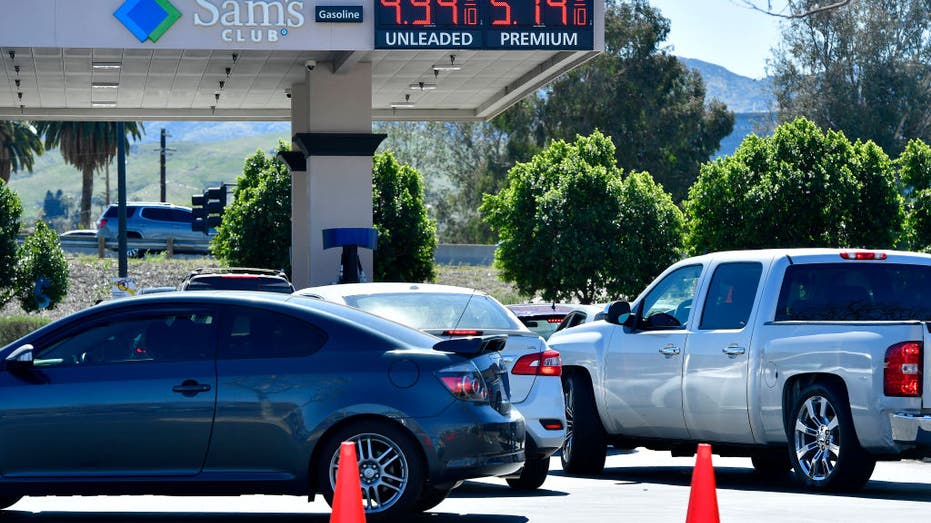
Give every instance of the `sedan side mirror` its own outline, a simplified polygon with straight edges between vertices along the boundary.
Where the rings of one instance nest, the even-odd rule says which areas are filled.
[[[7,369],[19,369],[30,368],[33,366],[34,358],[34,347],[30,344],[24,344],[11,352],[5,359],[5,365]]]
[[[630,304],[625,301],[615,301],[608,306],[607,312],[605,318],[606,322],[617,325],[624,325],[631,312]]]

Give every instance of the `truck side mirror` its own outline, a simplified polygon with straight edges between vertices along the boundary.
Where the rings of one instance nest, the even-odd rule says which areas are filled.
[[[625,301],[615,301],[609,305],[606,313],[605,320],[609,323],[617,325],[624,325],[631,312],[630,304]]]

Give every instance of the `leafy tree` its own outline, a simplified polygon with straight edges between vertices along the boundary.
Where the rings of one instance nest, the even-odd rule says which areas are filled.
[[[407,165],[401,165],[390,152],[373,156],[373,222],[378,234],[378,244],[375,252],[374,277],[375,281],[397,281],[416,282],[431,281],[435,279],[434,256],[437,242],[435,221],[428,217],[423,201],[424,195],[422,178],[419,172]]]
[[[685,206],[689,217],[687,244],[692,253],[732,249],[780,247],[859,247],[888,248],[894,246],[902,227],[903,205],[897,187],[891,161],[875,144],[868,142],[851,143],[842,133],[831,131],[824,132],[809,120],[801,118],[777,128],[769,139],[750,135],[733,155],[705,164]]]
[[[910,138],[931,139],[931,4],[925,0],[857,0],[846,5],[791,20],[783,29],[783,43],[774,53],[772,65],[774,92],[780,107],[780,118],[784,123],[800,116],[807,117],[821,127],[841,131],[853,140],[872,140],[890,155],[899,155]],[[802,11],[814,4],[806,0],[793,0],[789,2],[792,11]]]
[[[750,9],[773,16],[790,19],[807,17],[815,14],[840,8],[850,4],[852,0],[838,0],[828,3],[796,2],[789,0],[778,2],[771,0],[738,0],[739,3]]]
[[[26,169],[31,173],[34,165],[34,157],[42,154],[44,150],[41,140],[34,129],[28,122],[14,121],[0,121],[0,180],[8,182],[12,171],[17,172]]]
[[[22,205],[16,193],[8,186],[7,182],[0,181],[0,306],[10,299],[10,292],[14,285],[18,244],[16,238],[20,229],[20,219],[22,212]]]
[[[706,101],[703,81],[698,73],[690,70],[662,47],[670,28],[669,22],[645,0],[606,0],[605,52],[587,64],[571,71],[554,81],[539,99],[539,124],[543,138],[570,140],[577,135],[587,135],[597,129],[611,137],[616,145],[617,164],[649,172],[678,200],[685,198],[688,188],[697,176],[701,163],[707,160],[733,128],[734,116],[720,101]]]
[[[44,221],[38,221],[33,233],[27,237],[18,251],[18,260],[16,266],[16,277],[15,294],[23,310],[27,312],[33,312],[54,307],[64,299],[67,293],[69,270],[58,236]]]
[[[59,189],[54,193],[48,189],[43,202],[42,218],[55,230],[64,231],[73,228],[76,224],[75,216],[72,215],[72,198]]]
[[[227,205],[221,225],[217,229],[217,234],[211,243],[212,252],[217,258],[230,265],[277,269],[283,269],[290,274],[291,218],[291,177],[287,165],[276,155],[268,155],[260,149],[245,159],[243,173],[237,180],[236,196],[233,202]],[[289,144],[279,142],[277,151],[290,150]]]
[[[118,124],[114,122],[73,122],[43,121],[36,124],[40,135],[44,136],[45,149],[59,147],[64,160],[82,171],[82,192],[79,224],[83,228],[89,228],[91,217],[91,206],[93,194],[93,173],[109,164],[117,152],[119,140],[123,140],[128,148],[128,138],[139,139],[144,131],[142,123],[126,122],[124,128],[126,135],[117,137]]]
[[[931,252],[931,146],[918,139],[909,142],[901,156],[895,161],[899,171],[899,177],[906,186],[908,197],[908,202],[905,228],[907,240],[906,244],[910,249]]]
[[[497,194],[486,194],[481,208],[486,220],[501,239],[494,258],[504,280],[515,283],[520,293],[528,295],[540,294],[547,301],[576,300],[587,303],[620,295],[633,296],[653,277],[679,256],[683,218],[670,196],[646,173],[631,173],[625,178],[616,163],[616,152],[611,139],[597,131],[587,137],[578,136],[572,144],[558,139],[526,163],[518,163],[507,174],[507,187]]]

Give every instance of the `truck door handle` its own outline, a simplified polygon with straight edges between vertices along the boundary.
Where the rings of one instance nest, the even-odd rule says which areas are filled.
[[[665,356],[666,358],[670,358],[681,353],[681,349],[673,344],[669,344],[659,350],[659,352]]]
[[[199,393],[210,391],[212,387],[208,384],[201,384],[194,380],[185,380],[181,385],[177,385],[172,388],[173,391],[181,394],[187,397],[191,397]]]
[[[735,344],[733,344],[721,350],[723,353],[732,358],[741,355],[745,354],[746,349]]]

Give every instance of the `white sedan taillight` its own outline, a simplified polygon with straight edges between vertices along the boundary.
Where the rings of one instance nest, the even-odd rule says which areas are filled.
[[[540,353],[529,354],[525,355],[518,359],[511,369],[511,373],[517,375],[530,375],[561,376],[561,360],[559,352],[554,350],[547,350]]]

